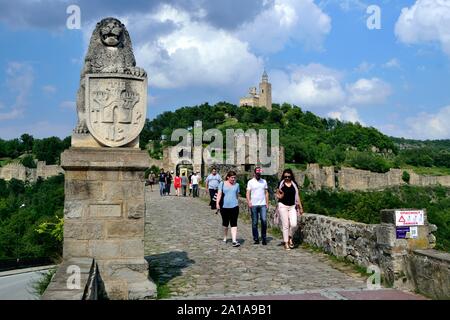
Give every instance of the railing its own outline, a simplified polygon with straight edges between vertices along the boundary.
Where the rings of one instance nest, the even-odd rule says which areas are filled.
[[[28,258],[6,259],[0,259],[0,272],[3,271],[33,267],[43,266],[47,265],[54,264],[53,260],[47,257],[43,257],[39,258]]]

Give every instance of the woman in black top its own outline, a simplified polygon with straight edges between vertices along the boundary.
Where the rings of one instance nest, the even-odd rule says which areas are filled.
[[[292,238],[297,226],[297,217],[303,214],[303,208],[300,199],[298,187],[291,169],[285,169],[282,175],[282,179],[276,192],[276,197],[279,199],[278,208],[282,225],[283,238],[286,251],[294,247]]]

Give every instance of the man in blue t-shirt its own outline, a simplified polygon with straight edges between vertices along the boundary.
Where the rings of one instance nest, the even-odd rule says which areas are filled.
[[[212,210],[216,210],[216,202],[214,199],[214,197],[217,192],[219,185],[222,180],[220,175],[218,174],[216,169],[214,168],[213,167],[211,174],[207,177],[205,181],[206,184],[206,188],[209,192],[210,198],[210,205]]]

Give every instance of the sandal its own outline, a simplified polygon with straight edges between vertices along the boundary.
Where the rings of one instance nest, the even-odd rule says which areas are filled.
[[[284,246],[285,250],[291,250],[290,246],[286,243]]]

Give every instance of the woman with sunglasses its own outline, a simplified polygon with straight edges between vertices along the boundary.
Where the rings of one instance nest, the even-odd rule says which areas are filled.
[[[291,169],[285,169],[282,175],[282,179],[276,192],[276,196],[279,201],[278,204],[278,208],[282,225],[283,240],[285,249],[288,250],[292,249],[294,246],[292,238],[297,226],[297,217],[303,215],[303,209],[300,198],[298,186],[295,180],[295,178]]]

